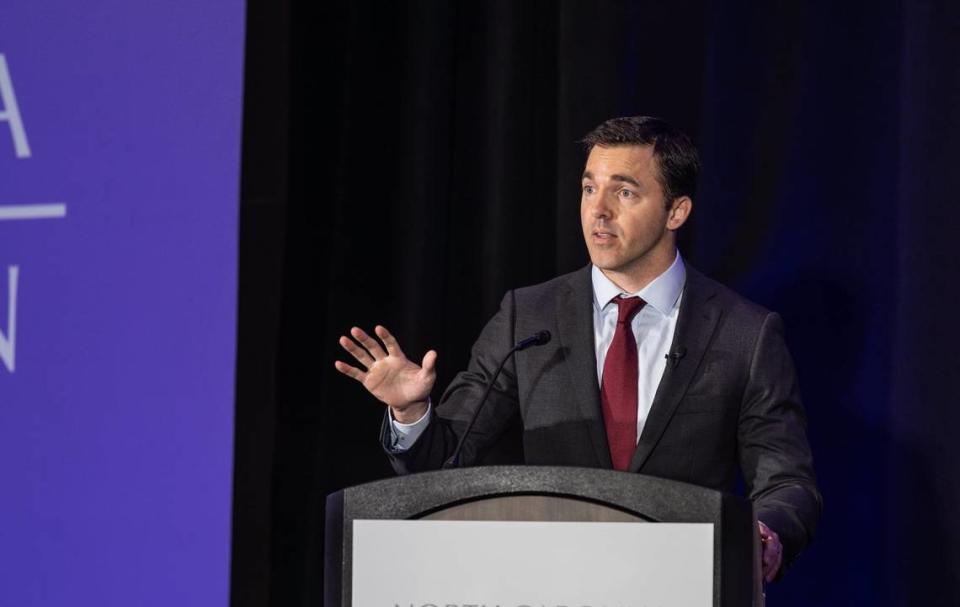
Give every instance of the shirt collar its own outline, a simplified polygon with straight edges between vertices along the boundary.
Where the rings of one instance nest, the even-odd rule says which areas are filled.
[[[606,277],[596,265],[592,267],[592,277],[594,304],[598,309],[603,309],[616,295],[638,296],[663,315],[668,315],[677,303],[683,288],[686,276],[685,265],[678,251],[674,260],[670,267],[637,293],[626,293]]]

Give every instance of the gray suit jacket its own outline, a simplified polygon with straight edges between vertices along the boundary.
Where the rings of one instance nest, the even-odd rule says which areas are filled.
[[[630,465],[631,471],[734,492],[739,467],[759,518],[780,535],[787,565],[812,537],[822,508],[805,431],[806,422],[793,365],[784,341],[781,317],[748,301],[689,267],[671,353],[685,348],[685,355],[674,364],[668,363]],[[432,414],[431,424],[408,452],[387,454],[399,474],[437,468],[450,456],[499,361],[515,342],[546,328],[553,336],[551,343],[517,353],[505,366],[461,452],[461,465],[524,462],[530,464],[612,468],[601,408],[594,345],[591,274],[589,265],[582,270],[506,294],[499,311],[489,322],[474,345],[468,369],[456,376]]]

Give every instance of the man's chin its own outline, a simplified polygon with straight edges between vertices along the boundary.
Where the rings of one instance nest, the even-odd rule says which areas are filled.
[[[616,271],[624,266],[624,260],[618,256],[609,251],[603,251],[589,250],[590,258],[592,264],[603,270]]]
[[[591,257],[591,263],[604,272],[607,276],[620,275],[632,275],[636,273],[640,265],[637,259],[612,258],[608,256]]]

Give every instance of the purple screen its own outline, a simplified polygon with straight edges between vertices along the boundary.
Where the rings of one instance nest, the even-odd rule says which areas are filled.
[[[0,606],[224,605],[228,604],[233,416],[237,238],[244,4],[239,2],[8,0],[0,13]]]

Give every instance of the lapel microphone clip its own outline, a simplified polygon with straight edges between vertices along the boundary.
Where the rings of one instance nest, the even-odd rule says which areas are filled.
[[[669,353],[665,355],[665,359],[670,363],[671,367],[675,369],[679,364],[681,359],[686,355],[687,349],[681,346],[674,351]]]

